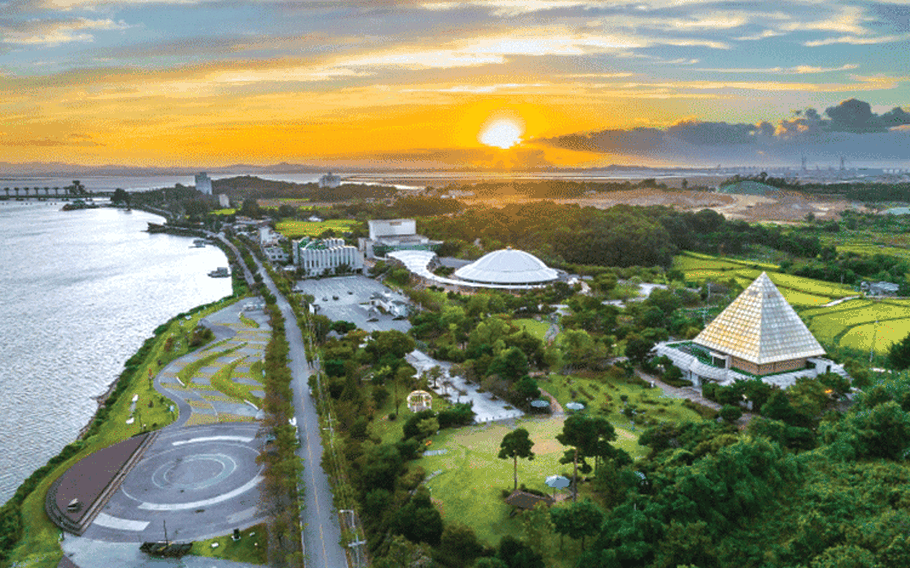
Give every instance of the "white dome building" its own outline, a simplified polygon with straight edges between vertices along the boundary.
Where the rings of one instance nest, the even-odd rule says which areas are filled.
[[[513,286],[540,286],[556,281],[559,277],[557,270],[550,268],[534,255],[523,251],[508,248],[489,253],[476,261],[455,271],[453,276],[459,280],[484,285]]]

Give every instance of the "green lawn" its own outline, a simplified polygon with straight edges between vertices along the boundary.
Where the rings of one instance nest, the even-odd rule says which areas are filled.
[[[546,334],[550,327],[550,322],[539,321],[532,319],[516,319],[512,322],[517,326],[521,327],[528,331],[528,333],[536,337],[541,340],[544,340]]]
[[[327,230],[332,228],[337,234],[349,232],[357,225],[359,221],[343,219],[333,219],[320,222],[312,222],[289,219],[285,219],[278,222],[275,229],[284,236],[290,239],[298,239],[305,236],[314,237],[318,236]]]
[[[585,402],[590,410],[601,413],[615,426],[632,427],[629,421],[621,412],[623,408],[622,395],[628,396],[628,402],[635,405],[648,419],[658,422],[700,421],[701,417],[695,412],[683,405],[681,400],[662,396],[662,390],[646,388],[620,380],[593,378],[583,378],[575,375],[563,376],[551,372],[548,379],[538,380],[539,387],[554,396],[563,407],[573,400]],[[625,448],[635,458],[640,456]],[[637,447],[632,449],[638,452]]]
[[[536,417],[517,420],[513,425],[489,424],[442,431],[432,438],[431,450],[446,449],[445,454],[421,457],[413,463],[424,468],[430,480],[426,482],[432,497],[447,523],[458,522],[472,527],[481,541],[489,545],[496,545],[504,534],[520,536],[522,532],[522,514],[510,517],[511,508],[503,502],[502,491],[513,489],[513,460],[498,459],[499,446],[504,435],[513,428],[522,427],[528,430],[530,437],[535,443],[533,460],[518,460],[518,483],[552,495],[554,490],[545,485],[545,478],[551,475],[572,475],[572,464],[560,464],[559,460],[566,449],[554,439],[562,430],[564,418]],[[547,551],[546,566],[567,567],[574,566],[575,555],[561,555],[558,549],[552,548]],[[627,450],[638,448],[636,435],[617,427],[618,440],[617,444]],[[591,487],[582,483],[580,493],[582,497],[591,495]],[[568,538],[566,552],[575,549]],[[641,454],[641,450],[635,450],[634,454]],[[560,495],[568,495],[563,489]]]
[[[194,542],[190,554],[206,557],[226,559],[233,561],[264,565],[268,563],[267,552],[267,526],[263,523],[242,531],[240,540],[235,542],[230,535],[223,536],[207,540]],[[212,547],[216,542],[218,546]]]

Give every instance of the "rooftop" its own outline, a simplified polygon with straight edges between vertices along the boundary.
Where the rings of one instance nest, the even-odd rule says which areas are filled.
[[[523,251],[508,248],[489,253],[473,263],[456,270],[454,274],[456,278],[473,282],[500,284],[537,284],[555,281],[558,277],[558,272],[554,269],[550,268],[534,255]]]
[[[793,309],[786,301],[768,276],[764,272],[694,339],[695,343],[756,364],[763,364],[824,355],[824,350]]]

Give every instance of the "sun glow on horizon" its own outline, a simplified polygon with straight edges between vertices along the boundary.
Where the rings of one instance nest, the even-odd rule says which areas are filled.
[[[507,149],[522,142],[523,127],[514,120],[507,118],[498,118],[490,121],[482,130],[478,138],[482,144]]]

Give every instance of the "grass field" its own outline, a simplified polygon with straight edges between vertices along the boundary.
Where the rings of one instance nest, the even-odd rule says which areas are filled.
[[[338,234],[349,232],[358,225],[358,221],[343,219],[334,219],[317,222],[304,221],[288,219],[277,222],[276,230],[285,237],[291,239],[298,239],[306,236],[311,237],[315,237],[320,235],[327,230],[331,229]]]
[[[515,325],[523,328],[528,331],[528,333],[543,341],[547,332],[550,327],[550,323],[531,319],[516,319],[512,321]]]
[[[432,450],[446,449],[445,454],[423,457],[416,461],[432,478],[426,483],[446,522],[458,522],[471,526],[480,540],[490,545],[496,545],[504,534],[520,535],[522,531],[522,515],[510,516],[511,508],[503,502],[502,491],[513,489],[513,460],[497,458],[502,437],[513,428],[522,427],[528,430],[531,440],[535,442],[533,460],[518,460],[518,483],[552,495],[554,491],[543,482],[547,476],[560,474],[571,477],[572,465],[558,463],[565,449],[554,437],[562,431],[563,418],[531,418],[517,420],[508,425],[498,424],[479,425],[455,430],[444,430],[433,437]],[[617,428],[618,439],[615,443],[627,451],[637,448],[637,437],[628,431]],[[558,550],[548,551],[553,557],[547,559],[547,566],[573,566],[558,557]],[[590,493],[590,488],[582,483],[580,493],[582,497]],[[564,496],[568,493],[563,489],[560,493]]]
[[[795,307],[814,307],[821,306],[833,300],[855,295],[855,291],[849,286],[815,280],[783,273],[777,271],[777,266],[765,263],[716,258],[708,255],[687,252],[674,258],[673,267],[683,272],[687,282],[699,283],[709,280],[723,281],[732,279],[745,288],[764,271],[775,284],[788,302]]]
[[[802,314],[807,321],[810,329],[821,342],[846,347],[864,352],[872,350],[880,354],[886,353],[892,344],[902,340],[910,331],[910,300],[896,299],[873,301],[863,299],[845,302],[828,309],[810,310]]]

